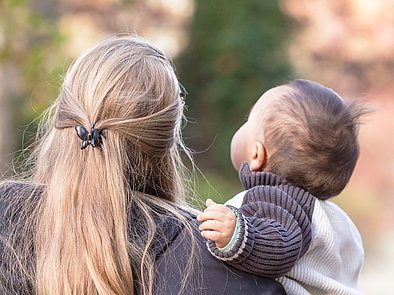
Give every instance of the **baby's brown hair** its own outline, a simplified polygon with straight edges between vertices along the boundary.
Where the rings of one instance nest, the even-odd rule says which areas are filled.
[[[263,170],[272,172],[283,177],[292,184],[304,188],[320,199],[327,199],[340,193],[349,181],[359,156],[358,131],[361,117],[371,111],[356,101],[345,101],[334,91],[320,84],[305,80],[294,80],[287,84],[290,91],[275,100],[272,104],[264,117],[264,141],[268,151],[268,160]]]

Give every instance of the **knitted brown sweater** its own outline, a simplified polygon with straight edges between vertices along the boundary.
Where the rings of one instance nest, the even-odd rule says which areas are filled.
[[[249,166],[245,163],[240,169],[240,178],[243,185],[246,190],[241,207],[235,210],[238,218],[239,233],[235,244],[230,250],[224,251],[219,250],[213,241],[208,241],[208,247],[211,253],[219,259],[226,261],[233,266],[241,270],[268,277],[277,278],[287,273],[307,250],[311,242],[311,221],[316,198],[299,187],[288,185],[284,179],[274,174],[265,172],[253,172],[249,170]]]

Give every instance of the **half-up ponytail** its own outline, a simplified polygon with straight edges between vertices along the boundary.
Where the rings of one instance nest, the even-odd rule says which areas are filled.
[[[176,144],[180,142],[179,127],[183,105],[179,95],[179,85],[169,62],[160,51],[137,38],[114,38],[103,42],[76,61],[67,75],[58,99],[52,108],[52,121],[38,149],[37,169],[35,177],[36,182],[43,185],[44,191],[34,212],[36,217],[34,246],[36,259],[35,282],[37,294],[135,294],[136,285],[140,294],[152,294],[154,263],[154,256],[149,250],[155,235],[155,213],[153,207],[169,212],[191,231],[190,227],[183,217],[175,210],[171,203],[183,204],[184,193],[179,170],[180,160]],[[81,140],[76,134],[75,126],[82,125],[89,131],[91,123],[102,132],[102,147],[87,146],[85,150],[80,150]],[[143,241],[132,240],[141,230],[145,231]],[[138,212],[138,225],[129,223],[137,218],[134,212]]]

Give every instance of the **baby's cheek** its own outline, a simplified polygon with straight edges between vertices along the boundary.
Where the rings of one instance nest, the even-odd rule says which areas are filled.
[[[242,140],[242,137],[240,131],[242,130],[238,130],[234,135],[231,142],[231,153],[230,151],[231,156],[231,160],[234,167],[237,171],[239,170],[242,163],[247,160],[246,153],[247,155],[245,140]]]

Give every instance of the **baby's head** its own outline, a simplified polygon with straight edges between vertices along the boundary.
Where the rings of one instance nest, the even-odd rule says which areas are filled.
[[[317,83],[305,80],[296,80],[287,84],[270,89],[261,96],[252,109],[247,122],[235,133],[231,145],[231,158],[234,166],[238,171],[243,161],[248,161],[251,170],[256,171],[262,170],[274,173],[286,179],[289,183],[304,188],[320,199],[325,199],[339,194],[347,184],[355,167],[359,154],[359,147],[357,139],[359,119],[369,111],[356,102],[347,102],[332,90]]]

